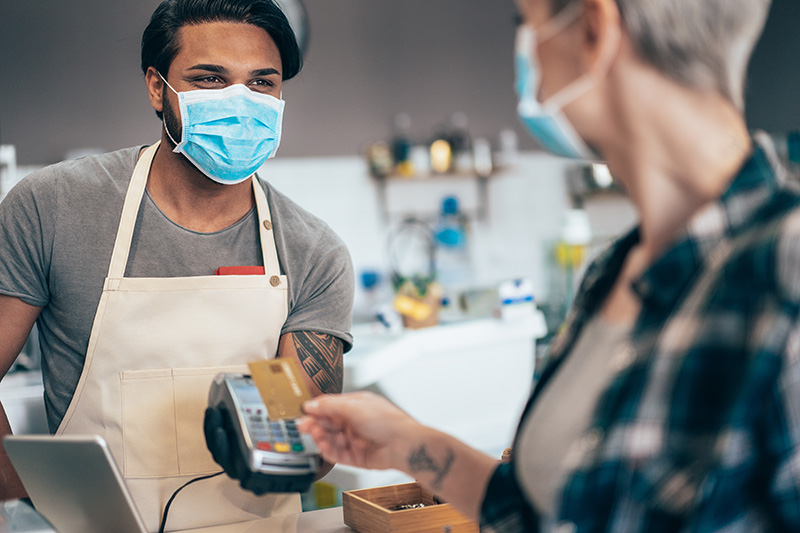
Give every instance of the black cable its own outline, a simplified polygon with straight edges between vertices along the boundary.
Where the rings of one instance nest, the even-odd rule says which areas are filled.
[[[187,482],[183,485],[174,491],[174,492],[168,501],[165,507],[158,533],[164,533],[166,523],[170,506],[174,499],[181,490],[187,486],[195,482],[203,480],[212,478],[220,475],[225,473],[221,471],[216,473],[195,478]]]

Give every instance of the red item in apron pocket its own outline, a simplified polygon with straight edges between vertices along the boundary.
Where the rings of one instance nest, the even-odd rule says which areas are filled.
[[[223,267],[219,267],[215,272],[216,275],[265,275],[265,268],[262,266],[225,266]]]

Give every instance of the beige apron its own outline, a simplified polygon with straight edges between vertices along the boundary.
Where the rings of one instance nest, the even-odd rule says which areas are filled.
[[[203,431],[203,418],[212,377],[222,371],[244,372],[248,361],[276,356],[280,333],[288,312],[287,279],[280,272],[267,199],[261,186],[253,179],[265,275],[188,277],[180,278],[124,278],[134,226],[158,142],[143,153],[135,168],[124,203],[108,273],[91,332],[84,368],[77,389],[57,434],[98,434],[106,439],[132,493],[138,509],[150,531],[157,531],[165,503],[178,487],[197,476],[220,471],[206,447]],[[168,515],[167,530],[174,530],[245,521],[271,515],[301,512],[299,495],[270,495],[257,497],[224,475],[189,485],[175,499]]]

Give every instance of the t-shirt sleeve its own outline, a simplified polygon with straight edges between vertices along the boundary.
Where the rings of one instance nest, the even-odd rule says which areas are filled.
[[[28,176],[10,191],[0,204],[0,294],[19,298],[27,304],[42,307],[49,302],[49,288],[47,278],[55,230],[56,202],[57,188],[50,169],[45,169]]]
[[[518,533],[533,533],[539,531],[538,522],[535,512],[526,499],[516,479],[511,462],[501,462],[493,474],[486,491],[481,511],[481,531],[489,533],[499,532]]]
[[[311,331],[333,335],[343,341],[345,353],[351,349],[353,340],[350,330],[352,323],[352,313],[355,283],[352,262],[349,252],[339,237],[327,227],[322,233],[314,246],[304,270],[305,274],[297,283],[301,284],[281,333],[304,331]]]

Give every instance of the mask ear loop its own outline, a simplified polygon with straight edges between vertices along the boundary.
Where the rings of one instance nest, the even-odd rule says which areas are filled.
[[[587,92],[595,85],[592,74],[587,73],[549,98],[546,102],[542,103],[542,109],[557,111]],[[554,34],[548,27],[547,38],[538,40],[538,44],[551,37],[574,21],[573,17],[579,12],[574,6],[580,6],[580,2],[575,2],[560,12],[557,16],[561,20],[552,19],[558,29]],[[621,40],[619,32],[615,32],[615,42],[613,46],[605,48],[605,53],[601,52],[599,59],[605,74],[609,72],[614,59],[618,53],[621,46]],[[548,21],[545,26],[549,25]]]
[[[533,29],[537,37],[537,43],[542,43],[567,28],[573,22],[577,19],[583,7],[580,1],[576,0],[559,12],[538,28]]]
[[[155,72],[157,72],[159,76],[169,89],[173,91],[176,95],[180,95],[179,94],[167,81],[162,74],[158,71]]]
[[[551,18],[538,28],[527,27],[528,31],[518,33],[518,46],[524,46],[529,61],[538,63],[537,51],[538,45],[548,40],[564,30],[577,19],[583,8],[581,1],[574,1]],[[579,79],[567,85],[546,101],[537,104],[542,110],[557,111],[570,102],[588,91],[593,85],[592,80],[588,78],[583,80]],[[537,92],[539,87],[531,87],[531,91]]]
[[[179,143],[176,142],[172,136],[166,124],[163,111],[162,112],[162,124],[166,133],[176,150]],[[171,86],[160,72],[156,71],[159,76],[169,89],[173,91],[177,95],[179,96],[179,93]]]

